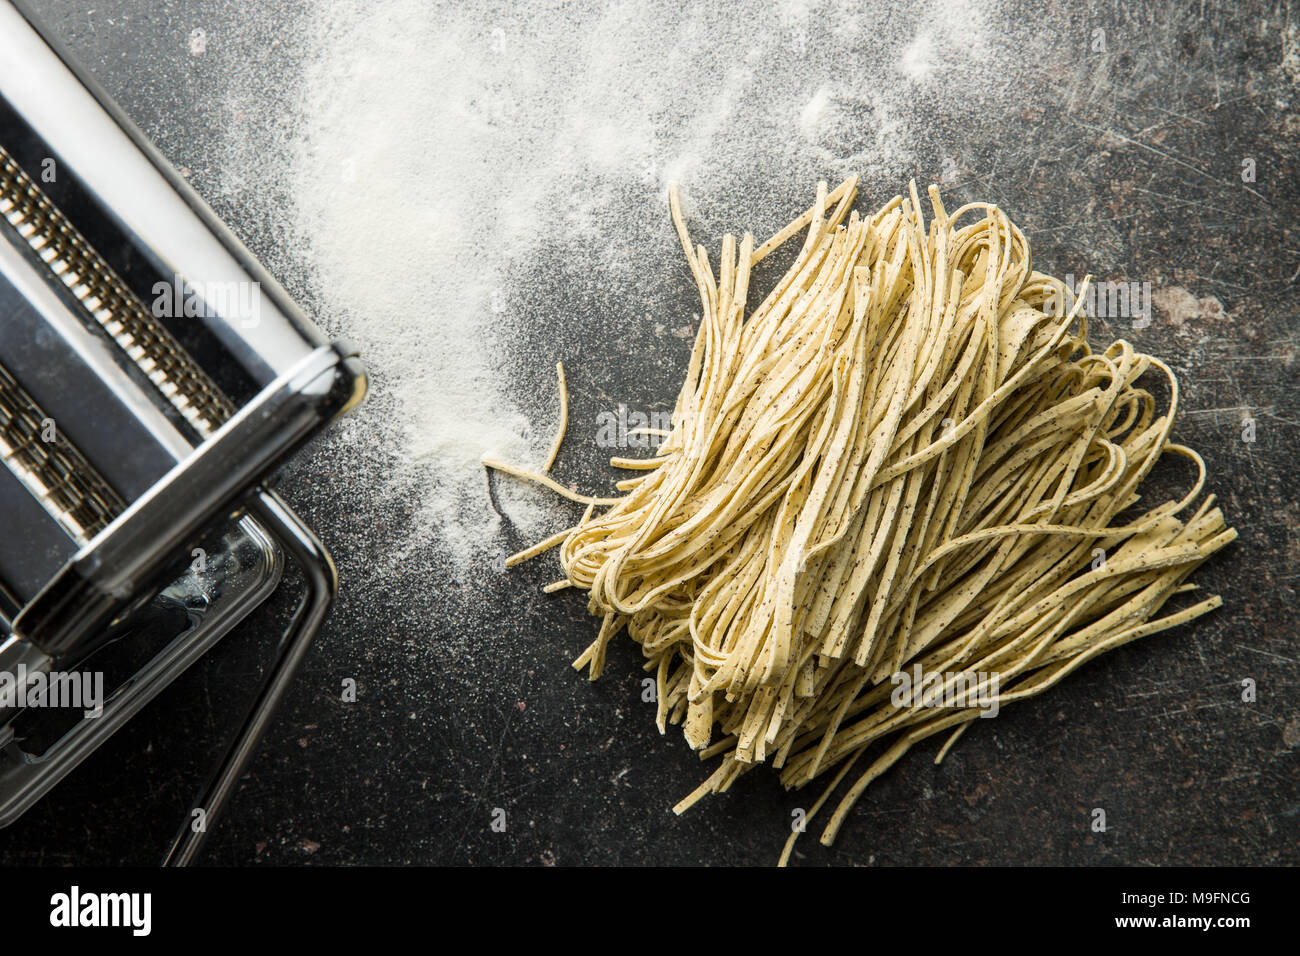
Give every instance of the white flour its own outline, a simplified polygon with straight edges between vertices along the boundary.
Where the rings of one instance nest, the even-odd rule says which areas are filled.
[[[521,371],[505,361],[501,337],[527,320],[513,312],[510,269],[528,261],[543,237],[589,248],[594,281],[621,287],[679,262],[639,260],[611,240],[629,222],[668,217],[663,192],[671,179],[728,218],[704,224],[712,230],[779,227],[807,203],[817,179],[862,172],[867,206],[902,188],[909,176],[936,180],[943,156],[929,136],[935,120],[917,114],[916,98],[925,90],[955,114],[1004,91],[1024,47],[971,2],[939,2],[919,14],[899,12],[891,2],[778,4],[757,16],[734,6],[561,5],[523,10],[507,4],[430,5],[418,0],[351,0],[319,6],[292,38],[296,73],[282,89],[266,83],[264,67],[230,79],[231,133],[220,176],[228,194],[263,206],[266,217],[303,259],[324,325],[358,343],[375,379],[374,405],[340,433],[349,446],[373,445],[377,467],[394,469],[383,486],[357,489],[370,500],[405,500],[412,510],[411,541],[391,558],[435,540],[461,573],[481,566],[486,552],[500,545],[479,459],[486,452],[530,467],[541,464],[555,424],[554,396],[538,395],[533,426],[503,386]],[[548,494],[502,478],[500,503],[512,522],[534,537],[563,526],[572,514]],[[544,341],[526,349],[532,377],[555,362]],[[679,327],[683,317],[663,316],[666,327]]]

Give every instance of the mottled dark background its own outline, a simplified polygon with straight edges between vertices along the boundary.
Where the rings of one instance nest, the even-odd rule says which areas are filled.
[[[1226,604],[1211,616],[1104,656],[1049,693],[975,725],[940,767],[923,745],[872,786],[831,850],[807,836],[795,860],[809,864],[1270,864],[1300,862],[1300,662],[1296,602],[1300,576],[1300,307],[1300,109],[1300,13],[1275,4],[1049,4],[1064,57],[1041,68],[1032,108],[935,119],[934,162],[908,171],[923,181],[940,176],[939,155],[956,161],[948,201],[996,200],[1030,236],[1039,270],[1153,283],[1159,307],[1149,329],[1097,328],[1098,339],[1122,334],[1173,364],[1184,386],[1185,412],[1174,436],[1202,451],[1222,507],[1242,537],[1196,576]],[[675,734],[660,738],[639,695],[639,657],[625,640],[615,645],[603,680],[589,685],[568,667],[593,630],[578,598],[539,595],[550,565],[482,577],[477,613],[422,621],[395,591],[348,589],[369,570],[389,531],[410,520],[401,508],[368,514],[341,505],[341,487],[366,480],[340,466],[339,448],[325,442],[292,466],[283,493],[317,528],[338,559],[344,589],[338,606],[208,849],[206,861],[225,864],[767,864],[775,861],[794,808],[808,806],[813,794],[786,794],[764,770],[679,819],[668,810],[705,772]],[[272,630],[271,616],[229,638],[0,838],[5,863],[152,863],[159,858],[255,679]],[[249,245],[272,264],[286,260],[256,216],[218,196],[210,146],[220,121],[221,72],[234,61],[265,63],[270,78],[295,51],[250,31],[206,58],[188,56],[184,40],[197,23],[218,37],[241,3],[53,0],[35,4],[51,27]],[[602,350],[536,359],[518,389],[549,397],[548,371],[557,357],[569,366],[575,420],[622,400],[641,408],[669,408],[684,369],[686,351],[646,364],[664,348],[637,315],[611,319],[561,248],[527,266],[539,277],[526,304],[537,338],[562,317],[601,332]],[[603,452],[583,434],[559,465],[564,481],[603,476]],[[665,275],[659,311],[690,315],[692,292],[683,274]],[[732,221],[724,196],[697,210],[700,239],[711,244]],[[1158,472],[1149,501],[1182,488],[1187,474],[1175,462]],[[336,702],[341,678],[357,677],[363,692],[355,705]],[[655,220],[640,241],[671,246],[668,224]],[[442,656],[437,649],[453,633],[475,653]],[[1101,26],[1111,42],[1105,54],[1089,50],[1089,32]],[[292,275],[279,276],[310,307],[313,292]],[[1108,832],[1089,830],[1092,808],[1106,809]],[[488,828],[494,806],[508,811],[505,833]],[[1258,701],[1240,701],[1242,679],[1257,681]],[[1243,442],[1243,417],[1255,420],[1255,442]],[[1254,160],[1255,180],[1242,182],[1244,160]],[[775,205],[790,215],[803,193]]]

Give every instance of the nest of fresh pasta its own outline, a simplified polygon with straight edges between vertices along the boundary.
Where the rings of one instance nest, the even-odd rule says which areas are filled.
[[[716,270],[688,236],[675,188],[670,207],[702,305],[701,323],[669,430],[651,458],[613,460],[634,475],[619,483],[620,499],[577,496],[543,474],[489,461],[490,466],[542,482],[589,505],[578,524],[509,559],[512,564],[558,546],[564,578],[547,589],[581,588],[602,625],[575,665],[599,677],[609,643],[623,630],[640,646],[656,682],[659,728],[678,723],[689,745],[719,763],[706,781],[675,808],[680,812],[765,762],[792,788],[829,778],[815,812],[857,768],[822,834],[828,844],[867,785],[925,737],[947,733],[939,758],[974,720],[1047,689],[1090,659],[1121,645],[1192,620],[1221,604],[1219,596],[1165,603],[1196,586],[1186,580],[1195,568],[1236,536],[1209,495],[1199,502],[1206,471],[1197,452],[1169,440],[1180,394],[1168,365],[1119,339],[1099,353],[1088,346],[1084,294],[1032,269],[1029,242],[997,206],[974,202],[949,213],[932,186],[928,223],[914,186],[866,217],[852,210],[856,181],[829,191],[822,183],[814,206],[765,243],[725,236]],[[1139,488],[1159,459],[1168,454],[1191,460],[1198,474],[1186,496],[1138,509]],[[749,303],[751,271],[768,253],[803,233],[794,262],[760,303]],[[1168,379],[1162,409],[1143,376]]]

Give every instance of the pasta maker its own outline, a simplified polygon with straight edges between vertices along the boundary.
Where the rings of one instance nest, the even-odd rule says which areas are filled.
[[[331,420],[356,405],[367,390],[364,371],[352,348],[328,340],[93,81],[63,55],[22,7],[0,0],[0,524],[0,826],[11,823],[276,590],[292,560],[304,592],[244,718],[180,828],[164,862],[181,866],[193,859],[254,751],[329,608],[337,584],[332,561],[318,539],[270,487],[276,467]],[[54,689],[102,685],[93,705],[70,706]]]

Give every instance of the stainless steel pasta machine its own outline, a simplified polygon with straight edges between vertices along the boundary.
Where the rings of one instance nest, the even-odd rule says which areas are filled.
[[[348,345],[329,341],[92,80],[64,57],[22,7],[0,0],[0,482],[0,826],[11,823],[276,590],[290,558],[299,566],[306,590],[243,721],[179,830],[165,862],[184,865],[193,859],[251,756],[333,600],[334,564],[316,536],[269,485],[277,466],[335,417],[359,403],[367,389],[363,367]]]

